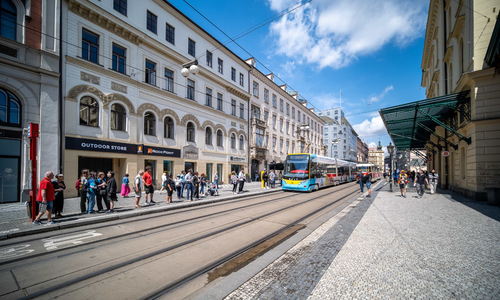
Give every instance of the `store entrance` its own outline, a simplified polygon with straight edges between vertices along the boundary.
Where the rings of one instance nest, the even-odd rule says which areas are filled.
[[[78,171],[77,178],[80,178],[81,172],[83,169],[87,169],[92,172],[92,171],[97,172],[104,172],[106,175],[108,171],[113,170],[113,159],[101,158],[87,157],[83,157],[79,156],[78,159]]]

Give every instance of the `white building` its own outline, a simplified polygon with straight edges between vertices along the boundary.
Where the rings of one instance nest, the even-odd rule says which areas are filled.
[[[332,109],[324,110],[317,113],[323,119],[324,125],[324,145],[327,147],[326,152],[326,156],[354,162],[358,161],[357,154],[357,134],[354,130],[349,122],[345,119],[344,112],[339,108],[334,108]]]
[[[64,21],[66,54],[64,76],[66,82],[64,87],[65,103],[65,155],[64,164],[68,182],[74,182],[82,169],[101,170],[114,170],[119,179],[127,172],[132,176],[149,164],[153,169],[153,177],[158,187],[161,174],[166,171],[176,174],[191,168],[210,177],[217,171],[224,182],[231,170],[248,169],[248,121],[249,115],[248,72],[250,68],[246,63],[170,4],[162,1],[79,1],[69,0]],[[199,73],[181,75],[182,65],[197,59]]]
[[[39,123],[39,133],[37,152],[37,182],[41,179],[46,171],[58,172],[62,169],[60,119],[62,105],[59,100],[59,29],[58,25],[59,11],[59,1],[54,0],[36,1],[2,0],[0,10],[1,23],[0,28],[0,203],[28,200],[31,186],[31,168],[29,142],[26,129],[29,123]]]
[[[280,163],[284,162],[288,153],[306,152],[317,154],[323,154],[323,145],[322,140],[323,124],[320,118],[309,109],[305,101],[299,102],[297,93],[286,91],[286,85],[279,86],[275,83],[273,74],[265,75],[255,68],[255,60],[251,58],[246,61],[252,67],[250,71],[251,93],[251,134],[250,147],[251,173],[259,172],[266,168],[273,167],[274,163]]]

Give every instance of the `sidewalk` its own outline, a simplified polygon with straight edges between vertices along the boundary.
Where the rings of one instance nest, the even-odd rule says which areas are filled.
[[[153,199],[157,204],[146,205],[144,192],[140,201],[141,208],[135,208],[135,197],[133,191],[126,199],[118,194],[118,200],[115,204],[115,213],[106,213],[80,214],[80,198],[66,198],[64,202],[63,218],[55,219],[56,224],[50,225],[46,224],[46,216],[42,217],[43,225],[34,225],[30,222],[27,213],[27,207],[25,203],[18,203],[0,204],[0,239],[4,239],[66,228],[108,221],[169,210],[238,198],[246,197],[258,194],[275,192],[282,190],[280,188],[272,189],[261,189],[260,182],[252,182],[244,184],[244,192],[236,195],[232,195],[232,185],[223,185],[219,186],[219,196],[205,196],[200,195],[200,200],[189,202],[184,198],[179,202],[175,193],[173,196],[173,203],[166,204],[166,191],[160,195],[159,190],[156,190]],[[93,210],[97,210],[96,204]],[[183,195],[186,196],[186,190]]]
[[[360,197],[340,213],[318,227],[294,246],[280,253],[267,253],[260,259],[267,259],[272,263],[262,269],[256,267],[263,262],[256,261],[234,274],[215,284],[195,299],[295,299],[485,299],[500,299],[500,207],[491,206],[484,202],[478,202],[453,194],[439,194],[431,195],[427,192],[422,199],[417,198],[415,188],[410,188],[406,199],[399,196],[399,190],[389,193],[389,186],[383,182],[373,188],[372,198]]]

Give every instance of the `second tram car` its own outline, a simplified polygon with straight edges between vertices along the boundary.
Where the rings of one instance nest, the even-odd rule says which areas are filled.
[[[383,177],[383,175],[379,167],[376,165],[372,163],[361,163],[356,165],[356,178],[359,173],[363,173],[365,176],[369,171],[372,175],[372,180],[370,181],[374,182],[378,180]]]
[[[356,180],[356,173],[355,175],[356,164],[354,163],[333,158],[320,156],[315,154],[305,153],[299,153],[295,154],[289,154],[286,159],[284,166],[284,172],[282,178],[282,190],[309,191],[316,190],[323,187],[335,185]]]

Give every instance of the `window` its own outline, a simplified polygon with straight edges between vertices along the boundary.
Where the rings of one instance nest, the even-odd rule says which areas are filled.
[[[113,104],[111,107],[111,129],[114,130],[125,131],[126,129],[126,125],[125,127],[126,121],[126,111],[124,107],[122,105],[118,104]]]
[[[289,115],[290,111],[290,106],[287,102],[286,107],[286,114]]]
[[[222,74],[223,74],[223,60],[219,58],[218,59],[218,72]]]
[[[243,86],[244,86],[244,76],[241,72],[239,75],[240,79],[240,85]]]
[[[127,0],[114,0],[113,6],[114,10],[115,10],[124,15],[127,16]]]
[[[212,129],[209,127],[207,127],[205,133],[205,144],[208,145],[212,145]]]
[[[283,132],[283,125],[284,123],[283,118],[280,118],[280,132]]]
[[[13,126],[21,126],[21,106],[19,101],[15,95],[3,89],[0,89],[0,124],[4,125]]]
[[[114,43],[112,45],[112,52],[113,50],[112,57],[112,69],[121,73],[126,74],[126,49]]]
[[[256,146],[261,147],[263,147],[264,139],[264,130],[262,129],[256,128],[255,135],[256,136],[255,140]]]
[[[283,101],[284,100],[280,99],[280,112],[283,112]]]
[[[156,63],[153,62],[146,59],[145,68],[146,69],[145,74],[145,82],[152,85],[156,85]]]
[[[231,80],[236,81],[236,69],[232,67],[231,68]]]
[[[17,11],[16,7],[12,1],[7,1],[3,0],[1,1],[0,14],[1,19],[0,28],[0,36],[5,38],[10,39],[15,41],[17,37]]]
[[[245,119],[244,114],[245,107],[243,103],[240,103],[240,117],[241,119]]]
[[[189,79],[187,79],[187,93],[186,97],[191,100],[195,100],[195,82],[193,80]]]
[[[279,147],[280,152],[283,152],[283,146],[284,142],[283,144],[283,139],[280,139],[280,147],[279,145],[280,149]]]
[[[266,109],[264,112],[264,120],[267,126],[268,116],[268,112]]]
[[[298,122],[300,122],[301,121],[301,117],[299,116],[301,116],[300,112],[298,112],[297,117]]]
[[[174,139],[174,122],[172,118],[170,117],[165,117],[164,122],[164,136],[165,138]]]
[[[231,136],[231,147],[232,149],[236,149],[236,137],[234,133],[232,133]]]
[[[157,32],[157,16],[152,13],[149,11],[147,11],[147,29],[156,34]]]
[[[188,54],[190,54],[192,56],[196,56],[196,42],[190,39],[188,39]]]
[[[240,150],[244,150],[245,146],[244,148],[244,140],[243,136],[240,135],[239,142],[239,148]]]
[[[156,119],[154,114],[150,112],[146,112],[144,116],[144,134],[147,135],[156,136]]]
[[[211,52],[207,50],[206,53],[206,63],[208,67],[212,67],[212,52]]]
[[[259,119],[260,119],[260,108],[252,105],[251,112],[251,114],[252,118]]]
[[[276,129],[276,115],[273,115],[272,118],[272,125],[273,129]]]
[[[272,97],[272,105],[275,109],[277,106],[277,98],[275,94],[273,94]]]
[[[212,89],[208,88],[206,88],[206,101],[205,105],[208,106],[212,107]]]
[[[276,137],[273,137],[272,140],[272,150],[275,151],[276,149]]]
[[[286,124],[285,133],[288,134],[289,132],[289,126],[290,124],[287,120]]]
[[[195,142],[195,128],[193,123],[191,122],[190,121],[187,125],[187,141],[190,142]]]
[[[292,107],[292,117],[294,120],[295,116],[295,107]]]
[[[167,23],[166,26],[166,41],[174,45],[175,45],[175,27],[172,26]]]
[[[217,110],[222,111],[223,111],[223,95],[221,93],[217,93]]]
[[[223,147],[223,135],[221,130],[218,130],[217,133],[217,146],[219,147]]]
[[[265,103],[269,103],[269,91],[266,89],[264,89],[264,99]]]
[[[93,33],[85,29],[82,29],[82,58],[91,61],[95,63],[99,63],[99,35]],[[2,21],[3,22],[3,18]]]
[[[236,100],[232,99],[231,102],[231,115],[236,116]]]
[[[96,101],[93,97],[86,96],[81,99],[80,104],[80,125],[98,127],[99,113],[99,106],[97,100]]]
[[[259,87],[258,83],[254,81],[253,84],[253,94],[255,97],[259,97]]]
[[[292,124],[292,130],[291,135],[294,136],[295,136],[295,124]]]
[[[289,148],[289,142],[287,139],[286,143],[286,147],[284,152],[286,153],[290,153],[288,152]]]
[[[173,71],[166,68],[165,69],[164,77],[165,79],[165,90],[166,90],[173,93],[174,91],[174,73]]]

